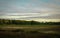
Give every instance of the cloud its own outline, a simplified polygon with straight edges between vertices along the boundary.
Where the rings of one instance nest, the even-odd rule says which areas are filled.
[[[38,19],[43,18],[43,19],[60,19],[60,5],[59,5],[59,2],[60,0],[51,0],[50,2],[46,2],[46,1],[44,1],[44,0],[42,1],[42,0],[39,1],[38,0],[34,0],[30,2],[29,0],[28,0],[28,2],[26,1],[24,3],[20,3],[21,2],[15,1],[15,2],[9,2],[9,3],[5,5],[4,3],[3,4],[0,4],[2,6],[0,6],[1,9],[0,9],[0,18],[5,18],[5,17],[13,19],[14,18],[14,19],[35,19],[35,18],[38,18]],[[6,16],[4,17],[4,16]],[[43,1],[44,1],[44,2]],[[6,3],[6,2],[5,3]],[[2,7],[2,8],[1,8]]]

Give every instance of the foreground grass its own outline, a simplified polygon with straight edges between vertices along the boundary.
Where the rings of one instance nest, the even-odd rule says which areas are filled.
[[[0,38],[60,38],[60,26],[56,25],[51,25],[53,26],[49,25],[32,25],[34,26],[28,25],[2,25],[4,26],[0,26]]]

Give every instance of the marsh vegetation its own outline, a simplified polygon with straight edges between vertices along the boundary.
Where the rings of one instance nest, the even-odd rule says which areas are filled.
[[[0,28],[0,38],[60,38],[60,26],[55,26],[55,27],[51,26],[49,27],[47,26],[47,27],[43,27],[43,26],[37,28],[36,27],[28,27],[27,29],[26,27],[22,27],[22,28],[21,27],[20,28],[16,28],[15,26],[13,27],[10,26],[10,28],[7,27],[2,27],[2,28]],[[15,27],[15,28],[14,27]]]
[[[32,21],[28,21],[16,20],[10,20],[0,19],[0,38],[60,38],[60,22],[45,22],[47,23],[41,22]]]

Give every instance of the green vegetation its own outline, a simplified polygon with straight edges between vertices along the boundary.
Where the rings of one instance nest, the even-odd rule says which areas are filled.
[[[0,38],[60,38],[60,22],[42,22],[32,21],[18,20],[12,20],[4,19],[0,19]]]
[[[36,28],[32,27],[34,28],[21,28],[23,29],[19,28],[0,28],[0,38],[60,38],[60,27],[58,26],[54,27],[50,26],[52,27],[44,27],[44,26],[41,28],[42,27],[38,28],[34,27]]]
[[[0,25],[60,25],[60,22],[41,22],[33,21],[29,21],[17,20],[12,20],[0,19]]]

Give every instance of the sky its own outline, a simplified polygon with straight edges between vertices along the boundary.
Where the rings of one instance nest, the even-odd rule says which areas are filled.
[[[44,21],[60,21],[60,0],[0,0],[0,18],[3,19],[13,19],[26,20],[31,20]]]

